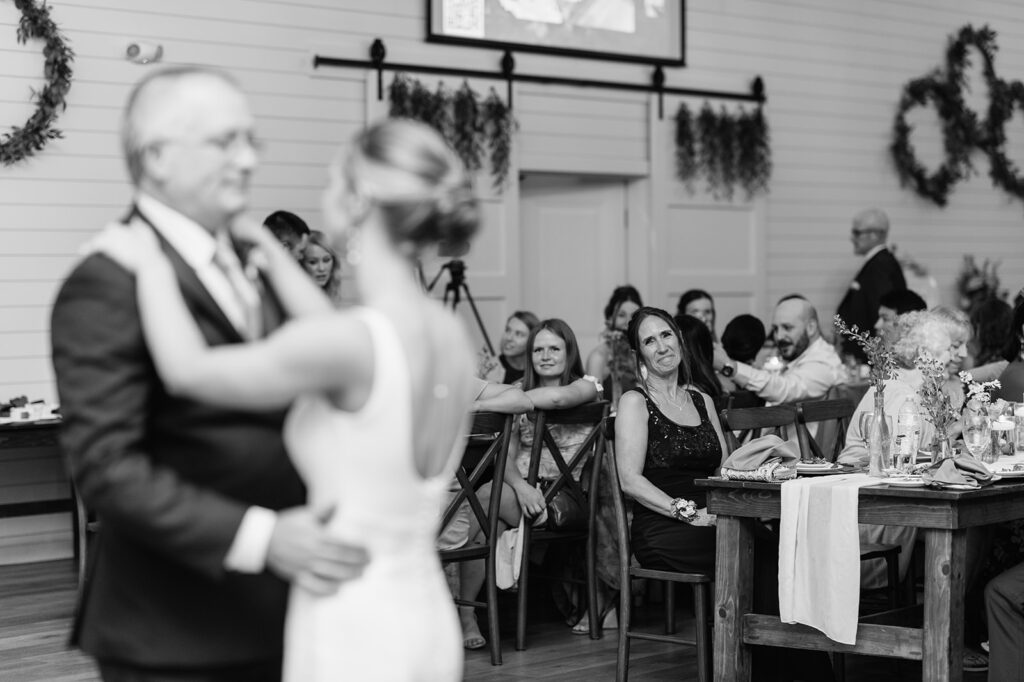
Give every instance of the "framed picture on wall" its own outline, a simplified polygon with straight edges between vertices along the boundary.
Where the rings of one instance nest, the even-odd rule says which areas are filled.
[[[428,41],[568,56],[676,66],[685,64],[685,0],[428,0]]]

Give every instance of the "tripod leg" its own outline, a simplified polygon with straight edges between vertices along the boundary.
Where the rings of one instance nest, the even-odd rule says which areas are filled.
[[[460,288],[464,291],[466,299],[469,303],[479,329],[483,337],[487,347],[491,354],[495,356],[495,351],[474,301],[467,284],[463,282]],[[455,300],[453,304],[453,310],[458,301],[458,288],[456,290]]]

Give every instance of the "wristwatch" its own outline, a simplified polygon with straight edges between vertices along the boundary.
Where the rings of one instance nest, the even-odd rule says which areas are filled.
[[[736,368],[735,364],[733,364],[726,362],[719,371],[723,376],[727,378],[731,378],[735,374]]]

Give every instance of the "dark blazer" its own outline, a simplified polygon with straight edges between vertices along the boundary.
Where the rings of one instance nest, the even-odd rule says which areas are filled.
[[[103,255],[90,255],[77,266],[61,288],[52,315],[52,351],[63,418],[62,444],[83,501],[99,520],[71,640],[97,658],[140,666],[207,667],[264,661],[280,657],[288,586],[272,574],[246,575],[225,571],[223,563],[247,507],[257,505],[276,510],[302,504],[306,492],[284,449],[282,438],[283,411],[247,414],[169,395],[157,376],[142,333],[136,303],[134,277]],[[242,342],[241,337],[179,255],[164,242],[188,306],[210,345]],[[280,310],[272,296],[265,296],[265,326],[270,329],[280,321]]]
[[[877,320],[879,308],[879,299],[892,291],[906,290],[906,284],[901,267],[895,256],[885,247],[864,264],[854,279],[841,302],[837,312],[848,326],[856,325],[861,330],[872,330]],[[857,356],[862,361],[867,360],[863,352],[855,342],[843,339],[843,352]]]

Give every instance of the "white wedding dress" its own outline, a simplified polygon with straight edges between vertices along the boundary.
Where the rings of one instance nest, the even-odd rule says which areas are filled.
[[[362,576],[344,584],[333,596],[319,597],[293,587],[286,626],[284,677],[285,682],[321,682],[343,680],[402,682],[409,681],[438,682],[461,680],[463,656],[459,619],[435,549],[442,499],[462,447],[442,474],[425,480],[416,471],[413,459],[412,396],[406,357],[391,322],[377,312],[361,308],[360,313],[370,330],[375,356],[374,383],[365,406],[357,412],[338,411],[323,397],[305,397],[296,402],[285,425],[285,443],[308,488],[308,500],[317,509],[337,505],[329,527],[340,537],[366,547],[371,558]]]

